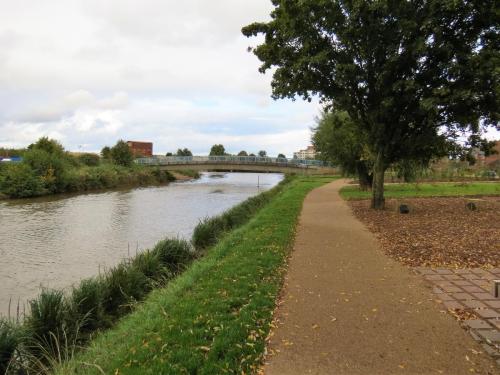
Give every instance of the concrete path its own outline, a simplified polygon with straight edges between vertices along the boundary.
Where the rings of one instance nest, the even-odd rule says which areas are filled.
[[[469,374],[473,373],[494,374],[500,373],[496,365],[449,314],[442,312],[433,300],[429,287],[421,278],[383,254],[378,247],[376,239],[352,214],[348,206],[337,194],[344,181],[337,181],[313,191],[306,198],[301,216],[282,299],[276,315],[278,323],[268,347],[269,355],[264,370],[265,375],[342,374]]]

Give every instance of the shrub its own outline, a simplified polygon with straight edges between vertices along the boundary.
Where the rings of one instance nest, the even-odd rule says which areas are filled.
[[[108,271],[103,281],[102,300],[103,311],[111,316],[120,316],[129,311],[133,303],[143,298],[151,289],[151,281],[141,272],[137,268],[131,267],[123,263]]]
[[[1,192],[12,198],[22,198],[42,195],[44,192],[44,185],[42,180],[36,175],[31,167],[23,163],[10,164],[4,168],[0,177],[0,192]]]
[[[55,353],[62,339],[65,334],[67,310],[67,305],[62,291],[58,290],[54,290],[44,289],[36,299],[29,301],[31,315],[27,318],[26,325],[30,335],[33,340],[32,349],[35,353],[39,352],[42,348],[48,353]]]
[[[88,166],[95,166],[99,165],[100,161],[100,157],[96,154],[90,153],[85,153],[78,156],[78,159],[81,164]]]
[[[153,252],[168,269],[175,273],[177,273],[185,269],[196,257],[196,253],[187,241],[180,239],[165,239],[156,244],[153,250]]]
[[[100,278],[92,278],[81,281],[77,288],[73,288],[70,299],[70,311],[71,327],[80,327],[82,332],[90,332],[98,329],[106,325],[102,303],[103,291],[102,282]]]
[[[111,157],[114,163],[121,166],[130,167],[133,162],[133,155],[131,150],[127,143],[120,139],[116,144],[116,145],[112,147],[110,151]]]
[[[157,281],[165,277],[170,277],[170,272],[161,261],[157,253],[153,252],[149,250],[147,250],[142,253],[138,254],[132,261],[132,266],[142,273],[147,277],[153,280]]]
[[[195,227],[192,238],[192,243],[196,249],[205,249],[216,244],[220,237],[226,230],[226,221],[220,216],[216,216],[218,217],[206,218],[204,219]]]
[[[10,363],[21,340],[21,336],[19,327],[8,321],[0,318],[0,374],[4,374]]]

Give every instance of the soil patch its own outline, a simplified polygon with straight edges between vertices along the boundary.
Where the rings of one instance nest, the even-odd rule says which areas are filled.
[[[400,200],[392,199],[386,201],[387,210],[379,211],[369,209],[370,202],[366,200],[360,201],[350,201],[349,204],[357,218],[363,222],[377,237],[386,253],[406,265],[413,266],[427,266],[434,267],[443,266],[456,268],[473,267],[498,267],[500,263],[500,197],[484,197],[480,199],[456,198],[416,198]],[[397,209],[401,203],[410,205],[411,213],[406,215],[400,214]],[[466,210],[466,204],[473,201],[478,209],[474,211]]]

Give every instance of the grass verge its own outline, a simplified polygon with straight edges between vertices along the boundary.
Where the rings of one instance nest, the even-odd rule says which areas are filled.
[[[136,311],[122,319],[116,327],[99,335],[86,350],[58,369],[56,374],[200,374],[247,373],[255,371],[262,358],[266,337],[269,331],[276,298],[282,282],[285,261],[293,239],[295,226],[304,198],[309,191],[332,179],[310,177],[306,179],[296,179],[282,189],[278,195],[245,225],[229,233],[201,259],[197,261],[185,272],[162,289],[154,290]]]
[[[429,197],[464,196],[479,195],[500,195],[500,183],[491,182],[476,182],[474,183],[444,183],[398,184],[391,184],[385,185],[385,198]],[[362,191],[356,186],[347,186],[341,189],[340,193],[343,198],[348,200],[361,199],[371,199],[371,191]]]

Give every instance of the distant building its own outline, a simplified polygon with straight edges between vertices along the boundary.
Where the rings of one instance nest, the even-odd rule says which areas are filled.
[[[141,156],[144,157],[149,157],[153,156],[153,143],[151,142],[144,142],[130,141],[126,141],[135,157],[139,157]]]
[[[316,157],[316,151],[314,147],[315,146],[308,146],[305,150],[301,150],[297,152],[294,153],[294,158],[299,159],[315,159]]]

